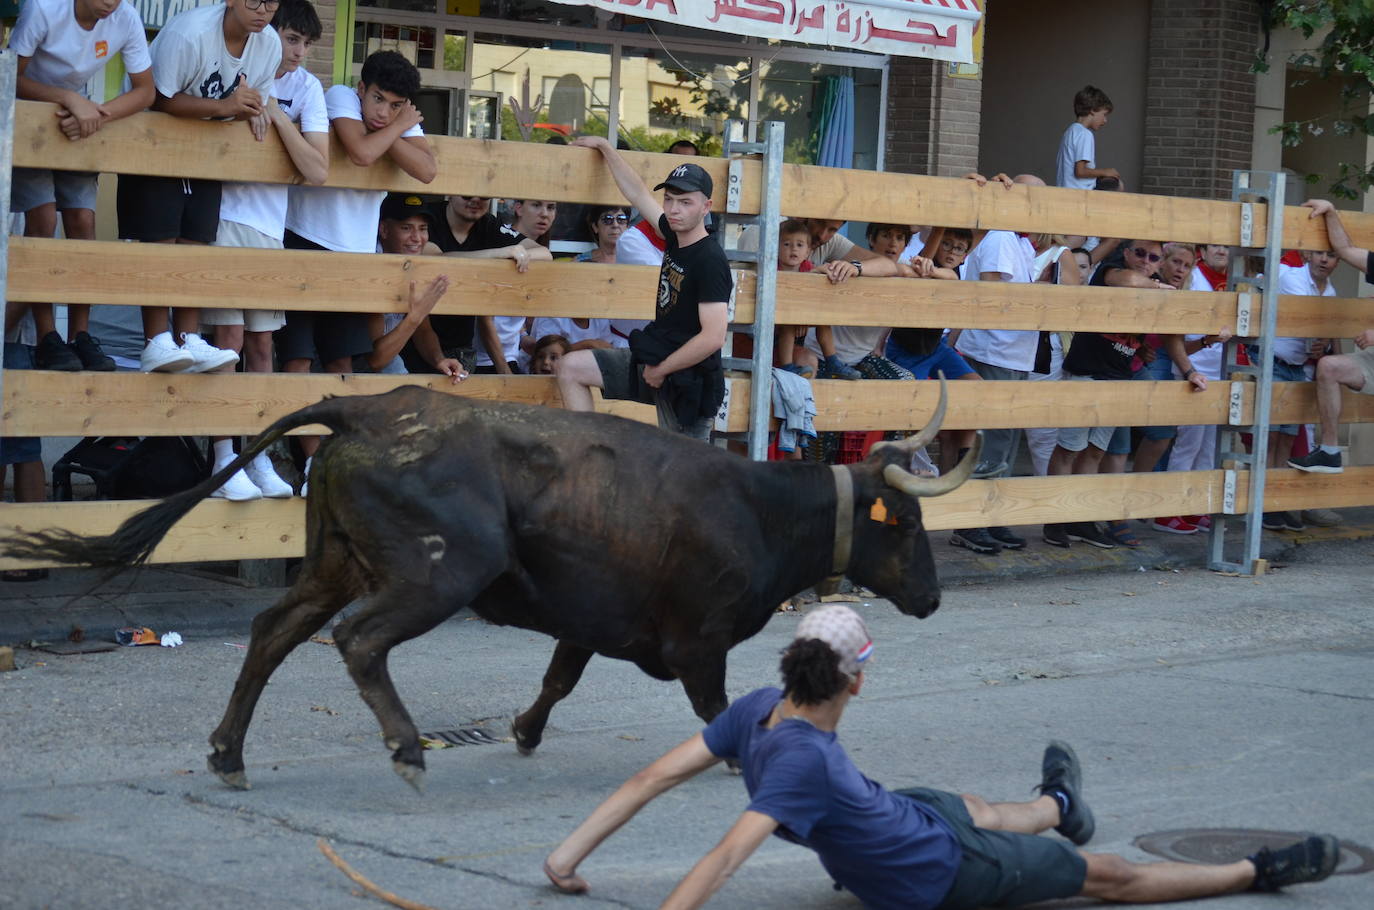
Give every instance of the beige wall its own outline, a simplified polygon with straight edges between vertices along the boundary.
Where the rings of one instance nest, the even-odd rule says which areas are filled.
[[[1142,2],[1089,2],[1085,0],[1063,0],[1051,5],[994,0],[988,4],[983,80],[979,163],[981,172],[1035,173],[1053,185],[1057,150],[1062,133],[1073,120],[1072,96],[1087,83],[1103,89],[1112,100],[1115,110],[1107,126],[1097,134],[1097,165],[1119,169],[1129,190],[1141,184],[1149,4]]]

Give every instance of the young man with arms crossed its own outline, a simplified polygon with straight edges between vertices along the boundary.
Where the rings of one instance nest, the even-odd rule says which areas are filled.
[[[155,94],[150,56],[142,22],[135,5],[115,0],[25,0],[8,45],[18,56],[17,98],[56,103],[59,128],[70,141],[78,141],[96,133],[104,123],[141,111],[153,102]],[[55,235],[57,214],[60,210],[67,239],[95,239],[95,213],[98,174],[22,168],[12,170],[11,211],[25,213],[25,236],[50,238]],[[27,306],[33,314],[38,340],[33,359],[38,369],[114,371],[115,365],[88,333],[90,305],[68,305],[68,344],[57,334],[52,303],[36,303],[7,310],[6,331],[12,329]],[[108,102],[98,104],[86,96],[86,83],[118,52],[132,84],[129,90]]]
[[[1264,891],[1327,878],[1339,863],[1340,843],[1330,835],[1314,836],[1277,851],[1265,848],[1245,859],[1217,866],[1169,862],[1138,864],[1112,854],[1087,853],[1038,834],[1052,828],[1078,846],[1088,843],[1095,831],[1094,817],[1084,800],[1078,758],[1067,744],[1052,741],[1043,755],[1039,797],[1026,803],[990,803],[980,797],[919,788],[890,791],[864,776],[848,757],[835,732],[850,699],[860,693],[873,644],[859,615],[845,606],[832,605],[808,612],[781,660],[782,691],[768,686],[736,700],[703,731],[678,746],[622,785],[546,858],[543,871],[558,889],[573,894],[590,890],[576,868],[600,844],[654,798],[725,759],[739,761],[751,803],[714,850],[701,859],[661,905],[665,908],[696,908],[705,903],[771,834],[813,850],[838,887],[849,889],[866,907],[916,910],[971,910],[986,906],[1013,907],[1044,900],[1080,896],[1135,903],[1168,902],[1251,890]]]
[[[267,27],[279,0],[228,0],[224,3],[191,9],[173,16],[150,45],[156,94],[152,109],[182,118],[246,120],[256,136],[263,136],[267,124],[262,117],[282,55],[278,33]],[[222,189],[220,181],[153,176],[124,175],[119,178],[117,197],[120,237],[137,241],[205,245],[217,239]],[[237,353],[212,347],[198,335],[200,314],[195,309],[172,308],[172,333],[167,332],[167,307],[150,306],[142,308],[146,345],[140,359],[143,371],[206,372],[239,362]]]
[[[430,183],[438,173],[435,155],[420,126],[423,118],[410,99],[420,87],[419,71],[397,51],[378,51],[365,60],[357,88],[334,84],[324,95],[330,125],[354,165],[367,168],[385,156],[407,174],[423,183]],[[287,249],[376,253],[380,207],[386,191],[323,187],[292,187],[289,192],[284,245]],[[317,356],[325,373],[351,374],[353,357],[373,350],[366,313],[288,312],[284,326],[274,336],[284,372],[306,373]],[[306,459],[304,474],[308,477],[311,460],[320,443],[317,436],[298,437]]]
[[[271,122],[303,184],[320,185],[327,179],[329,162],[328,120],[320,80],[301,67],[311,46],[321,35],[322,25],[310,0],[282,0],[271,22],[282,43],[282,59],[277,66],[271,99],[264,106],[262,117]],[[282,250],[289,191],[285,184],[229,183],[223,185],[219,225],[214,246]],[[273,368],[272,335],[286,323],[283,311],[248,309],[202,309],[201,325],[212,327],[216,346],[242,354],[245,372],[270,373]],[[233,501],[291,497],[293,488],[277,475],[268,454],[264,451],[211,495]],[[233,441],[228,437],[216,437],[213,442],[215,472],[234,458]]]
[[[1319,447],[1307,455],[1288,459],[1288,466],[1304,471],[1322,473],[1343,473],[1343,461],[1338,442],[1342,387],[1366,394],[1374,394],[1374,327],[1364,331],[1354,339],[1355,351],[1350,354],[1324,356],[1317,361],[1316,376],[1320,432]],[[1342,260],[1363,271],[1367,282],[1374,283],[1374,252],[1353,245],[1332,203],[1326,200],[1311,200],[1302,204],[1312,209],[1311,217],[1324,217],[1331,247]]]
[[[724,380],[720,357],[728,323],[727,307],[734,281],[723,250],[707,231],[703,220],[710,209],[713,184],[709,174],[696,164],[679,164],[655,190],[664,190],[661,204],[614,147],[602,137],[580,137],[571,144],[599,150],[622,194],[648,219],[667,242],[660,274],[654,321],[631,334],[630,347],[571,352],[559,361],[557,375],[565,406],[572,410],[593,411],[592,387],[601,388],[607,398],[632,399],[657,406],[660,427],[708,442],[714,416],[724,396]]]

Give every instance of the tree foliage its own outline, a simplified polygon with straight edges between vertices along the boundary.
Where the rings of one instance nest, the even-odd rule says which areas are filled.
[[[1336,135],[1374,134],[1374,115],[1369,112],[1374,89],[1374,0],[1268,0],[1262,3],[1265,9],[1265,44],[1258,54],[1254,68],[1258,72],[1269,71],[1269,37],[1272,30],[1291,28],[1313,43],[1295,53],[1285,62],[1339,85],[1335,110],[1314,117],[1284,122],[1271,130],[1280,134],[1285,147],[1298,146],[1307,136],[1321,133],[1315,121],[1331,117]],[[1329,190],[1333,195],[1353,200],[1374,185],[1374,166],[1362,161],[1340,163]],[[1307,175],[1308,182],[1321,182],[1323,175]]]

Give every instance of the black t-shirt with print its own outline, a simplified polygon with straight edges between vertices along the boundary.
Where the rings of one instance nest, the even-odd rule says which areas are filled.
[[[460,242],[455,238],[447,218],[447,203],[441,202],[431,206],[429,210],[434,222],[430,231],[430,239],[444,252],[472,252],[506,247],[520,243],[525,238],[522,234],[504,225],[492,213],[486,213],[473,224],[465,240]],[[441,349],[446,353],[474,347],[475,316],[431,315],[430,321],[439,341]],[[407,343],[402,358],[410,372],[433,372],[432,368],[420,358],[412,343]]]
[[[1079,332],[1074,334],[1070,349],[1063,362],[1064,371],[1073,375],[1088,376],[1096,380],[1128,380],[1133,378],[1132,363],[1136,353],[1142,343],[1141,336],[1129,334],[1110,334],[1087,332]]]
[[[729,302],[733,282],[727,258],[720,244],[710,235],[685,247],[679,246],[676,234],[670,229],[666,217],[659,218],[658,231],[667,243],[660,271],[654,319],[643,331],[654,339],[674,348],[680,347],[701,331],[698,308],[700,303]]]

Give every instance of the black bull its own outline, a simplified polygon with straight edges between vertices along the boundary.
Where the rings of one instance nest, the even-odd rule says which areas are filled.
[[[299,578],[281,601],[254,618],[249,648],[223,720],[211,737],[210,768],[230,785],[247,787],[241,748],[256,702],[278,664],[346,605],[366,595],[365,606],[335,626],[334,639],[361,694],[380,722],[396,771],[418,788],[425,764],[416,728],[392,685],[386,661],[392,647],[428,631],[466,605],[489,622],[540,631],[558,640],[539,698],[512,725],[521,752],[537,747],[552,706],[572,690],[593,653],[631,661],[656,679],[680,679],[698,716],[708,721],[725,708],[726,652],[758,632],[784,599],[841,572],[890,600],[904,613],[924,618],[939,607],[939,587],[916,496],[945,493],[966,479],[978,456],[975,448],[947,478],[917,478],[906,471],[911,453],[935,434],[944,411],[944,388],[931,424],[914,438],[876,447],[864,462],[839,468],[799,462],[758,463],[630,421],[551,408],[472,400],[407,386],[381,396],[333,398],[281,418],[214,477],[132,517],[109,537],[83,537],[55,529],[5,540],[7,555],[117,568],[141,564],[174,523],[257,453],[292,429],[318,423],[331,429],[313,462],[306,516],[306,552]],[[870,508],[881,498],[889,520],[874,521]]]

